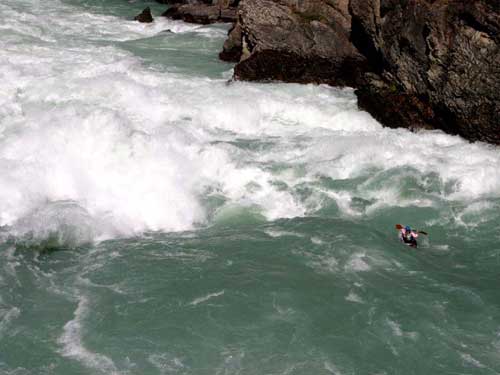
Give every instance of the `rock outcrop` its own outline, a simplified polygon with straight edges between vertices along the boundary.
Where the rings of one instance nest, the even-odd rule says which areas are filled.
[[[386,126],[414,128],[437,128],[453,134],[458,134],[470,140],[481,140],[500,145],[500,7],[497,0],[241,0],[237,22],[232,29],[220,55],[221,59],[238,62],[235,68],[235,78],[246,80],[279,80],[291,82],[311,82],[355,86],[360,107],[366,110]]]
[[[348,11],[348,1],[339,1],[334,8],[325,1],[304,1],[295,7],[296,1],[253,0],[248,1],[243,0],[239,8],[239,21],[232,30],[220,56],[223,60],[239,60],[234,76],[238,79],[263,80],[280,80],[305,83],[314,82],[336,85],[353,85],[355,77],[359,76],[359,70],[363,68],[366,59],[357,50],[350,41],[348,29],[350,18]]]
[[[237,7],[239,0],[180,0],[176,1],[172,0],[160,0],[160,1],[173,5],[161,15],[167,17],[177,20],[182,20],[186,22],[201,24],[208,24],[222,22],[234,23],[236,21]]]
[[[135,17],[134,16],[134,20],[138,21],[142,23],[150,23],[154,21],[154,20],[152,16],[151,11],[149,7],[146,7],[141,13]]]

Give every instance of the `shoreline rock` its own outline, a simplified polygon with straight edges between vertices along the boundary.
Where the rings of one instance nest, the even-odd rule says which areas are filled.
[[[239,8],[239,21],[230,34],[228,43],[233,43],[233,49],[221,55],[222,58],[229,57],[240,60],[235,68],[235,79],[264,80],[277,80],[301,83],[315,82],[341,86],[354,85],[359,69],[365,65],[365,59],[350,42],[347,30],[348,10],[346,6],[333,9],[318,2],[303,2],[303,8],[295,8],[270,0],[242,1]],[[236,53],[241,44],[240,54]],[[238,45],[237,39],[242,40]],[[314,10],[318,11],[316,16]]]
[[[151,11],[149,7],[147,7],[138,15],[134,17],[134,21],[135,20],[142,23],[152,23],[154,20],[152,16]]]
[[[457,134],[472,141],[484,141],[500,145],[500,9],[491,0],[463,1],[409,1],[404,7],[402,1],[393,0],[380,2],[386,7],[377,7],[377,1],[360,0],[350,0],[350,9],[353,19],[352,30],[353,42],[372,64],[372,71],[377,72],[377,77],[366,74],[357,91],[360,107],[368,111],[385,125],[415,128],[436,128],[452,134]],[[370,25],[369,19],[376,21]]]
[[[270,80],[306,83],[325,83],[336,86],[351,86],[355,88],[360,108],[368,111],[385,126],[394,127],[440,129],[473,141],[478,140],[500,145],[500,11],[495,0],[301,0],[242,0],[239,6],[237,22],[230,32],[220,56],[223,60],[237,62],[234,79],[263,81]]]
[[[236,22],[237,12],[237,6],[240,0],[183,0],[179,1],[171,0],[160,0],[160,1],[173,5],[161,15],[176,20],[182,20],[185,22],[200,24],[223,23],[232,23]]]

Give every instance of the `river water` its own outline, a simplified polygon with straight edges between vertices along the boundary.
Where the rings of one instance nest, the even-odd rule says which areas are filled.
[[[413,374],[498,374],[500,370],[500,149],[434,131],[413,132],[382,128],[371,116],[358,110],[353,90],[310,85],[229,82],[233,66],[217,59],[228,28],[187,24],[158,17],[150,26],[129,20],[149,4],[156,16],[166,7],[153,3],[112,0],[0,0],[0,317],[0,374],[34,374],[305,374],[366,375]],[[394,224],[409,224],[430,234],[421,237],[418,250],[399,244]]]

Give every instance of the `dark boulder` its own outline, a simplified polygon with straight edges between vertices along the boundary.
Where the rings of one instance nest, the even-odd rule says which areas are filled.
[[[259,0],[247,1],[243,0],[239,7],[239,21],[232,30],[221,54],[221,58],[232,61],[239,60],[235,68],[235,78],[255,80],[279,80],[304,83],[313,82],[337,85],[353,85],[359,69],[365,65],[365,59],[356,49],[349,40],[349,16],[346,2],[334,8],[325,3],[314,1],[303,1],[301,9],[270,0]]]
[[[239,1],[231,0],[206,0],[204,1],[190,0],[178,1],[163,13],[162,16],[191,23],[203,24],[220,23],[234,23],[236,20],[236,6]]]
[[[230,62],[239,62],[242,54],[242,31],[240,23],[236,23],[229,31],[228,35],[228,39],[225,41],[222,52],[220,52],[219,57],[222,60]]]
[[[206,24],[214,23],[218,21],[220,14],[220,12],[218,8],[214,6],[210,6],[202,4],[196,5],[187,4],[185,5],[175,5],[171,7],[165,12],[161,15],[175,20],[182,20],[189,23]]]
[[[193,5],[200,4],[205,4],[212,5],[212,0],[157,0],[155,1],[161,4],[175,5],[190,4],[195,4]]]
[[[151,11],[149,7],[146,7],[140,14],[135,17],[134,16],[134,20],[138,21],[142,23],[150,23],[154,21],[153,17],[152,16]]]
[[[185,1],[175,0],[155,0],[157,3],[161,4],[165,4],[170,5],[175,4],[186,3]]]

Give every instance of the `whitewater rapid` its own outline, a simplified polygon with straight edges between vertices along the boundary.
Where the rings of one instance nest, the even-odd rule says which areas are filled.
[[[479,143],[471,144],[460,138],[435,131],[410,132],[383,128],[365,112],[359,111],[352,90],[324,86],[230,82],[231,68],[213,78],[180,73],[176,67],[145,64],[141,58],[122,48],[120,43],[164,35],[163,43],[167,45],[172,36],[193,35],[200,40],[223,39],[224,29],[191,25],[159,18],[150,26],[115,17],[76,10],[74,5],[52,0],[33,6],[32,2],[7,0],[1,3],[0,78],[0,224],[9,236],[45,239],[57,232],[64,242],[81,243],[101,239],[139,234],[146,231],[180,231],[208,225],[226,214],[230,216],[240,209],[249,210],[268,220],[314,215],[333,204],[338,206],[340,216],[359,217],[389,207],[427,207],[460,203],[449,220],[460,221],[471,211],[490,211],[490,200],[500,197],[500,156],[497,148]],[[325,180],[355,182],[346,187],[323,184]],[[167,55],[176,51],[164,48]],[[175,33],[161,33],[168,28]]]
[[[368,114],[359,110],[353,90],[311,85],[232,82],[232,66],[217,59],[228,27],[191,25],[158,17],[164,6],[149,2],[156,19],[150,26],[130,20],[147,3],[116,0],[0,0],[0,286],[0,374],[86,374],[315,375],[498,374],[500,367],[500,302],[497,291],[500,260],[500,155],[498,147],[468,141],[441,132],[383,128]],[[430,234],[420,236],[418,250],[399,244],[394,224],[409,224]]]

